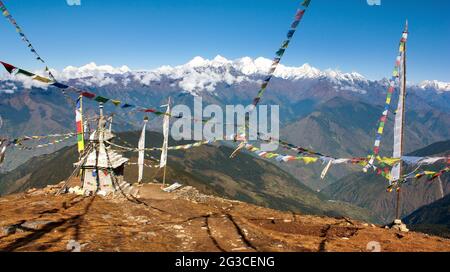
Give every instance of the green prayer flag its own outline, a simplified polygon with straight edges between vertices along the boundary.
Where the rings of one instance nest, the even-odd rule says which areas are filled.
[[[302,4],[302,6],[307,7],[308,7],[311,1],[312,0],[305,0]]]
[[[108,101],[109,101],[109,99],[101,96],[97,96],[94,100],[98,102],[105,103]]]
[[[276,53],[276,55],[280,57],[284,54],[285,50],[286,49],[279,49]]]
[[[260,89],[260,90],[257,95],[257,97],[261,98],[264,93],[266,89],[264,88],[265,89]]]
[[[18,69],[17,72],[18,73],[31,77],[35,75],[35,74],[32,73],[22,69]]]

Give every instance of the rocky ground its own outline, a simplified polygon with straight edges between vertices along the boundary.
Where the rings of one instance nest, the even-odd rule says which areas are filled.
[[[290,251],[309,252],[332,251],[344,252],[385,251],[393,252],[404,251],[450,251],[450,240],[413,232],[403,233],[377,226],[351,220],[347,218],[333,218],[321,217],[277,211],[240,202],[200,194],[197,190],[191,187],[185,187],[171,193],[162,192],[158,184],[140,186],[139,198],[112,198],[97,196],[84,197],[71,194],[55,196],[58,186],[48,187],[41,190],[32,189],[25,193],[12,195],[0,198],[0,251],[161,251],[221,251],[225,252],[260,251]]]

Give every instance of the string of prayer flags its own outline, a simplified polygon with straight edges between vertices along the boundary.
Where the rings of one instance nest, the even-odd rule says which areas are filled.
[[[286,155],[264,151],[250,144],[246,143],[244,145],[245,149],[256,154],[257,156],[268,159],[274,159],[279,162],[303,161],[306,164],[314,163],[320,160],[326,164],[326,166],[323,170],[321,174],[322,180],[326,175],[332,165],[337,164],[356,164],[364,166],[367,165],[369,158],[333,158],[324,156],[322,157],[298,156]],[[389,166],[384,163],[385,162],[392,163],[399,160],[394,158],[383,158],[377,157],[380,161],[380,165],[375,173],[384,177],[389,180],[391,177],[390,172],[391,170]]]
[[[324,163],[326,163],[326,167],[324,168],[321,174],[321,178],[324,179],[331,166],[331,165],[348,163],[353,164],[358,164],[364,166],[367,164],[368,158],[334,158],[325,156],[319,157],[301,156],[283,155],[275,153],[263,151],[256,147],[250,144],[245,143],[243,147],[249,151],[254,153],[260,157],[268,159],[274,159],[279,162],[303,161],[306,164],[314,163],[320,160]],[[377,174],[384,176],[389,179],[390,171],[389,167],[385,167],[383,171],[379,168]],[[387,162],[388,158],[385,158]]]
[[[394,183],[389,186],[388,187],[387,191],[390,192],[392,191],[394,187],[398,187],[398,183],[406,183],[411,180],[416,179],[420,179],[425,176],[427,177],[427,181],[431,182],[440,177],[446,173],[450,172],[450,167],[446,166],[445,168],[439,171],[433,171],[425,170],[415,171],[404,176],[399,180],[395,183]]]
[[[68,136],[64,136],[66,137],[60,139],[54,140],[48,143],[42,144],[37,145],[33,147],[26,146],[18,147],[18,149],[23,150],[33,150],[41,148],[43,148],[57,144],[65,141],[72,138],[72,137],[76,135],[72,135]]]
[[[167,150],[186,150],[204,145],[211,144],[217,141],[215,140],[204,140],[206,141],[201,141],[189,144],[187,144],[176,146],[171,146],[167,147]],[[113,146],[127,151],[134,152],[138,152],[143,149],[131,147],[122,146],[108,141],[104,141],[107,143]],[[164,149],[160,147],[153,147],[151,148],[145,148],[142,150],[147,151],[160,151]]]
[[[318,152],[302,147],[294,145],[280,139],[275,139],[271,137],[267,136],[260,132],[258,132],[258,139],[260,140],[268,143],[277,142],[283,147],[289,150],[292,150],[297,152],[300,154],[304,154],[315,155],[321,157],[328,157],[333,158],[329,156],[326,156]]]
[[[248,150],[249,151],[254,153],[260,157],[268,159],[274,159],[278,161],[279,162],[302,161],[306,164],[314,163],[318,161],[320,159],[317,157],[301,156],[283,155],[276,153],[263,151],[259,148],[256,147],[251,144],[247,143],[245,143],[244,148]]]
[[[429,177],[428,178],[428,181],[432,181],[437,178],[448,172],[450,172],[450,167],[448,166],[445,167],[445,168],[441,170],[436,172],[436,171],[423,170],[419,172],[415,173],[411,173],[410,175],[404,177],[404,181],[405,180],[413,178],[419,179],[425,176]]]
[[[418,173],[414,176],[417,179],[419,179],[423,177],[424,176],[428,176],[430,178],[435,175],[436,175],[437,172],[433,171],[422,171]]]
[[[53,80],[35,74],[23,69],[18,68],[10,64],[0,61],[0,62],[4,67],[7,71],[9,73],[13,75],[15,75],[20,74],[31,78],[34,80],[44,83],[49,84],[53,83]]]
[[[143,164],[144,167],[153,168],[159,168],[159,164],[157,165],[144,164],[146,163]],[[140,164],[136,163],[128,162],[127,165],[138,165]]]
[[[338,164],[347,163],[358,164],[362,166],[367,166],[369,161],[371,157],[365,158],[335,158],[331,156],[325,155],[306,148],[294,145],[282,140],[273,138],[265,135],[261,133],[258,133],[258,139],[267,143],[278,142],[283,147],[289,150],[295,151],[299,154],[306,154],[316,156],[318,156],[323,163],[328,164],[331,160],[331,164]],[[375,156],[373,163],[377,162],[380,166],[384,168],[380,170],[384,173],[377,172],[378,174],[382,174],[385,176],[389,176],[384,174],[387,167],[385,166],[392,166],[400,161],[410,165],[419,165],[433,164],[440,161],[446,161],[450,160],[450,157],[415,157],[403,156],[400,158],[395,158]],[[323,170],[322,174],[325,176],[331,166]],[[288,156],[286,156],[285,162],[293,159]]]
[[[50,138],[70,137],[71,137],[77,134],[75,133],[69,133],[65,134],[54,134],[42,136],[24,136],[9,140],[6,140],[6,145],[8,146],[12,145],[17,146],[19,146],[23,144],[23,142],[31,140],[40,140]]]
[[[400,41],[400,49],[397,56],[393,73],[391,78],[388,84],[388,89],[385,102],[385,106],[381,116],[378,123],[378,127],[374,144],[373,151],[368,164],[364,169],[364,171],[368,171],[366,170],[374,164],[375,157],[379,155],[380,148],[382,137],[387,119],[393,94],[398,83],[399,79],[399,70],[401,66],[403,55],[403,51],[401,50],[404,46],[407,40],[407,33],[404,32]]]
[[[294,20],[291,24],[288,33],[286,34],[286,38],[282,43],[279,49],[277,50],[267,77],[266,77],[261,85],[256,97],[253,99],[252,106],[253,104],[252,110],[257,106],[265,92],[267,88],[268,84],[272,78],[275,71],[281,59],[285,53],[287,48],[295,33],[299,24],[302,19],[305,12],[309,5],[311,0],[306,0],[301,3],[300,7],[304,7],[297,10]]]
[[[0,1],[0,9],[4,17],[15,27],[16,31],[19,35],[21,40],[26,44],[30,51],[35,57],[35,59],[46,65],[45,70],[48,74],[52,80],[54,80],[54,76],[53,75],[49,69],[45,61],[38,53],[32,44],[16,21],[12,16],[2,1]]]
[[[441,176],[446,173],[450,172],[450,167],[447,166],[447,167],[432,175],[429,180],[431,181]]]

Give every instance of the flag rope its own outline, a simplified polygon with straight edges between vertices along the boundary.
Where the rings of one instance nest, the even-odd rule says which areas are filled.
[[[26,44],[29,49],[31,53],[35,55],[36,60],[40,61],[41,63],[45,65],[45,70],[48,74],[50,78],[54,80],[55,79],[48,66],[45,60],[38,53],[30,41],[16,21],[10,13],[5,4],[0,0],[0,9],[4,17],[14,26],[22,41]]]
[[[298,26],[302,19],[306,11],[310,4],[311,0],[305,0],[301,2],[301,3],[294,17],[294,21],[291,23],[290,28],[286,35],[286,39],[282,43],[280,47],[276,52],[270,69],[265,79],[264,79],[256,96],[253,100],[252,105],[251,112],[258,105],[268,86],[274,74],[274,73],[278,66],[296,31]]]

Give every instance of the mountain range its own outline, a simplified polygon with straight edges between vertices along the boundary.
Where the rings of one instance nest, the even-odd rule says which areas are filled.
[[[409,225],[410,229],[422,232],[445,237],[450,239],[450,219],[449,215],[450,205],[450,195],[446,195],[445,197],[434,202],[428,205],[426,205],[420,208],[404,218],[404,222]]]
[[[333,156],[367,156],[371,151],[379,118],[384,107],[387,85],[387,79],[370,80],[355,72],[347,73],[329,69],[323,71],[306,64],[296,68],[279,65],[261,103],[280,105],[281,139]],[[58,80],[104,96],[147,107],[156,107],[167,102],[170,95],[176,104],[192,105],[194,96],[201,96],[205,105],[213,103],[221,106],[239,104],[247,105],[251,102],[270,67],[271,60],[260,58],[252,59],[247,57],[231,60],[218,56],[212,60],[197,57],[185,64],[177,66],[164,66],[150,71],[134,71],[125,66],[117,68],[93,63],[80,67],[69,66],[61,71],[52,71]],[[0,82],[0,115],[3,121],[0,134],[15,137],[25,135],[42,135],[74,131],[74,114],[73,95],[61,93],[58,89],[48,87],[25,78],[14,78],[9,75],[2,75]],[[405,151],[412,152],[433,143],[450,139],[450,89],[448,83],[431,80],[416,84],[408,83],[406,106]],[[323,166],[315,165],[290,164],[281,166],[300,182],[315,191],[321,190],[358,169],[346,167],[333,167],[324,181],[318,179]],[[134,114],[110,105],[105,108],[107,113],[115,112],[114,127],[116,131],[134,130],[141,126],[143,114]],[[8,149],[7,160],[1,169],[5,171],[13,169],[34,156],[54,152],[65,143],[48,148],[26,151]],[[393,113],[388,118],[380,154],[388,156],[392,153]],[[94,117],[97,113],[97,103],[85,100],[85,114]],[[161,118],[150,117],[149,127],[154,130],[161,130]],[[391,107],[393,112],[397,102],[394,97]]]

